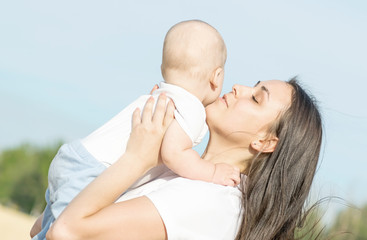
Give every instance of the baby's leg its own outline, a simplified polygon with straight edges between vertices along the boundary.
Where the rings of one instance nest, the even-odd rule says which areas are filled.
[[[43,217],[44,213],[42,213],[37,219],[32,227],[30,231],[30,234],[31,238],[32,238],[38,234],[42,229],[42,225]]]
[[[50,165],[49,174],[49,184],[48,189],[46,192],[46,199],[47,205],[45,209],[42,224],[42,231],[33,239],[45,239],[45,236],[50,226],[77,194],[87,186],[92,181],[105,170],[105,166],[94,158],[82,145],[79,140],[62,146]]]
[[[39,216],[34,225],[32,228],[31,233],[32,240],[44,240],[46,236],[46,234],[51,224],[55,219],[52,214],[51,209],[49,195],[49,189],[47,189],[46,192],[45,197],[47,204],[42,214],[42,215]]]

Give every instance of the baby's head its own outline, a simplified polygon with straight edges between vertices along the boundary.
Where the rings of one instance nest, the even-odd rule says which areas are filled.
[[[225,44],[221,36],[217,30],[205,22],[198,20],[190,20],[178,23],[171,28],[166,35],[164,42],[161,68],[163,77],[167,83],[175,84],[184,88],[199,98],[205,106],[215,101],[221,93],[224,74],[224,69],[227,53]]]

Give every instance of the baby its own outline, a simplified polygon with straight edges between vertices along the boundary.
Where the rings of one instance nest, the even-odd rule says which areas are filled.
[[[152,169],[130,187],[134,188],[154,179],[169,169],[182,177],[225,185],[234,186],[238,184],[239,178],[239,170],[227,164],[214,164],[203,160],[192,147],[200,142],[207,132],[205,106],[215,101],[221,93],[224,74],[224,67],[226,59],[226,46],[219,32],[208,24],[198,20],[179,22],[169,30],[164,41],[161,71],[165,81],[151,94],[156,99],[163,91],[174,103],[176,108],[175,113],[175,119],[168,128],[163,140],[160,155],[163,164]],[[113,164],[124,153],[131,129],[131,119],[133,111],[138,107],[142,109],[150,95],[143,95],[105,124],[85,138],[62,146],[52,162],[49,171],[49,184],[46,194],[47,205],[43,214],[36,222],[33,231],[42,220],[42,230],[32,239],[45,239],[45,235],[51,223],[56,219],[71,200],[107,167]]]

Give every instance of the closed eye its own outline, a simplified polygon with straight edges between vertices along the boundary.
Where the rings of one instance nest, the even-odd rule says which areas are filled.
[[[256,99],[254,95],[252,95],[252,98],[254,102],[259,103]]]

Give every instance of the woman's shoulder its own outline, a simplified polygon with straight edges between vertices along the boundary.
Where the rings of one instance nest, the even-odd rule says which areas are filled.
[[[205,211],[216,208],[221,208],[218,212],[222,211],[224,213],[234,212],[232,213],[236,215],[241,204],[241,199],[242,195],[240,190],[236,187],[232,187],[215,184],[197,180],[193,180],[177,176],[170,179],[151,192],[145,195],[159,208],[162,205],[172,208],[189,209],[195,210],[196,212]]]
[[[149,189],[142,195],[157,196],[157,198],[163,198],[160,196],[164,196],[169,198],[182,199],[180,198],[189,199],[187,198],[194,199],[196,195],[201,197],[196,201],[205,201],[209,198],[215,197],[213,203],[218,203],[222,200],[238,200],[242,196],[241,192],[238,187],[232,187],[215,184],[198,180],[193,180],[181,177],[177,175],[171,171],[167,171],[155,180],[147,184],[144,188]]]
[[[241,197],[241,191],[236,187],[224,186],[207,182],[197,180],[193,180],[177,176],[170,179],[160,186],[157,190],[161,194],[164,192],[174,192],[179,195],[176,196],[180,197],[184,195],[193,196],[199,196],[203,199],[211,198],[212,197],[218,195],[218,198],[224,198]]]
[[[168,236],[175,240],[177,236],[185,236],[185,239],[231,239],[227,236],[235,236],[238,227],[241,209],[241,191],[235,187],[228,187],[206,182],[188,179],[180,177],[175,177],[166,182],[157,189],[146,195],[153,203],[164,221],[167,231]]]
[[[226,201],[230,200],[236,202],[241,196],[241,191],[236,187],[229,187],[197,180],[193,180],[181,177],[169,170],[168,170],[149,182],[139,187],[132,189],[124,193],[119,201],[122,201],[145,195],[151,198],[158,199],[168,198],[180,200],[181,199],[192,199],[199,198],[196,200],[204,202],[208,199],[216,199],[212,204],[220,204],[221,201]]]

